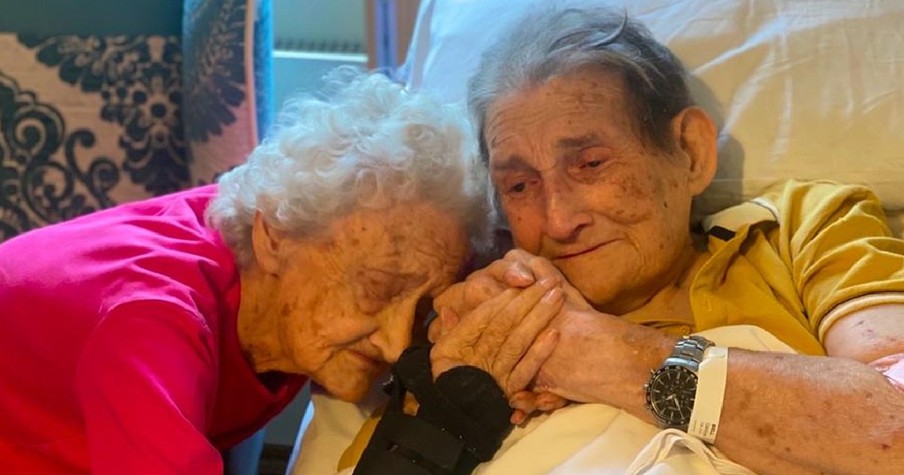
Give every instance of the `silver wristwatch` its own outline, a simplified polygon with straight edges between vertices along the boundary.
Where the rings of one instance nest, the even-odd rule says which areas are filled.
[[[676,428],[687,431],[694,405],[697,386],[697,372],[705,351],[709,347],[715,344],[700,336],[684,336],[677,342],[671,354],[657,370],[651,371],[651,378],[644,387],[646,398],[646,405],[662,428]]]

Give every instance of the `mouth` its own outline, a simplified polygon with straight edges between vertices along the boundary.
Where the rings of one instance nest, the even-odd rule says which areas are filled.
[[[553,258],[554,261],[559,261],[571,259],[590,253],[610,243],[614,242],[614,240],[604,242],[579,251],[563,254]]]

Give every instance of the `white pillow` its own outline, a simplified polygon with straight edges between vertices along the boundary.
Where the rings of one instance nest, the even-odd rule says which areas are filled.
[[[757,194],[763,187],[786,178],[826,179],[872,186],[889,210],[904,210],[904,2],[893,0],[863,2],[843,0],[557,0],[556,5],[607,5],[642,21],[658,39],[677,54],[691,74],[690,87],[699,104],[712,114],[720,127],[720,169],[710,191],[696,203],[700,212],[713,212]],[[549,4],[548,0],[423,0],[403,74],[410,87],[428,90],[449,101],[465,100],[467,80],[475,69],[481,53],[499,32],[533,4]]]

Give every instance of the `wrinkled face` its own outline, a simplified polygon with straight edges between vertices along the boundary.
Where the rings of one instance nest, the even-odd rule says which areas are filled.
[[[644,144],[632,124],[619,77],[585,70],[559,77],[525,92],[500,99],[489,109],[484,130],[490,157],[490,172],[518,247],[550,259],[596,308],[618,314],[638,308],[679,271],[677,264],[691,249],[688,223],[692,194],[689,190],[687,156],[680,149],[672,154]]]
[[[415,203],[397,205],[387,210],[361,210],[335,221],[327,232],[310,240],[304,240],[288,255],[305,266],[288,264],[279,294],[283,316],[280,334],[299,371],[310,376],[334,395],[353,402],[363,397],[374,382],[410,343],[412,329],[416,319],[431,309],[431,298],[453,283],[467,253],[465,230],[450,215],[429,204]]]

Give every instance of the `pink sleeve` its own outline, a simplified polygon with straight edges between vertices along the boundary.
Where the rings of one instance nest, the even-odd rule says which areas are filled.
[[[214,401],[216,370],[211,332],[203,321],[166,302],[139,302],[115,309],[94,331],[78,364],[76,387],[86,426],[92,473],[97,475],[116,474],[223,474],[222,460],[218,451],[206,438],[205,431]]]

